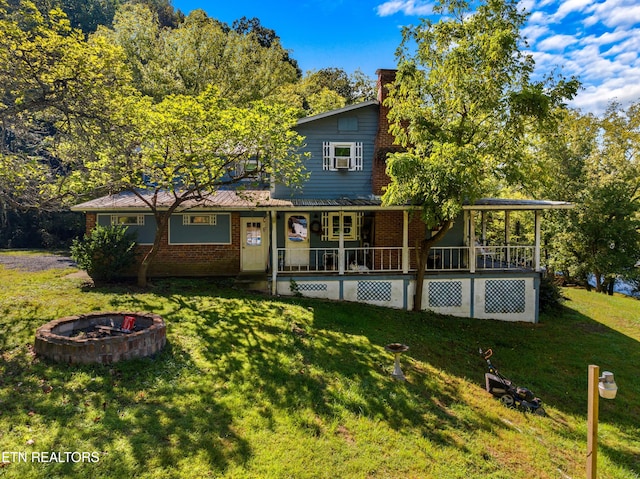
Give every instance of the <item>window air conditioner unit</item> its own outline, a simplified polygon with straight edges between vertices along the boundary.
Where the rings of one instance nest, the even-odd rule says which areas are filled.
[[[335,168],[338,169],[349,169],[350,167],[350,158],[348,157],[336,157],[335,160]]]

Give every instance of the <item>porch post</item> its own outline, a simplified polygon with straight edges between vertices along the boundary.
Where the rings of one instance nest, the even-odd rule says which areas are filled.
[[[540,265],[541,257],[541,211],[536,209],[535,214],[535,242],[534,257],[535,271],[539,272],[541,269],[541,263]]]
[[[403,212],[403,232],[402,255],[402,270],[403,274],[407,274],[409,271],[410,262],[409,249],[409,213],[406,209]]]
[[[345,275],[345,261],[344,238],[343,211],[339,211],[339,243],[338,258],[339,266],[338,271],[339,275]]]
[[[510,237],[510,211],[506,209],[504,213],[505,215],[505,236],[506,254],[505,263],[509,266],[511,262]]]
[[[272,280],[271,289],[272,295],[277,295],[277,276],[279,265],[278,259],[277,236],[277,215],[275,211],[270,211],[271,227],[271,243],[272,261],[271,259],[272,267]]]
[[[482,229],[481,233],[482,237],[481,238],[481,244],[482,246],[486,246],[486,211],[483,210],[481,213],[481,217]]]
[[[475,233],[475,211],[470,209],[469,214],[469,265],[470,273],[475,273],[477,260],[476,258]]]

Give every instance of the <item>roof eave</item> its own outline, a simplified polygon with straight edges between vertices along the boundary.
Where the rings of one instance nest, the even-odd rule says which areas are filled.
[[[297,125],[309,123],[318,120],[341,114],[374,105],[379,105],[379,102],[376,100],[370,100],[365,102],[360,103],[346,106],[342,108],[328,111],[315,115],[307,117],[302,118],[297,121]]]

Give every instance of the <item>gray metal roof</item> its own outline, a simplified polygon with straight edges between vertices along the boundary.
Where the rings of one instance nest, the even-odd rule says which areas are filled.
[[[571,203],[562,201],[540,200],[518,199],[486,198],[476,200],[473,204],[467,204],[462,207],[466,210],[534,210],[557,209],[570,209],[575,206]]]
[[[237,210],[268,209],[281,208],[290,209],[295,208],[311,210],[319,209],[328,210],[342,210],[346,209],[357,210],[363,210],[379,208],[382,204],[380,197],[373,196],[366,198],[312,199],[273,199],[268,190],[249,190],[243,191],[221,190],[199,201],[191,200],[182,204],[179,210],[192,209],[214,209]],[[148,208],[148,204],[153,202],[154,191],[148,190],[135,193],[128,191],[102,197],[73,206],[71,211],[125,211],[144,210]],[[477,200],[473,205],[464,205],[464,210],[524,210],[567,209],[572,208],[573,204],[566,202],[542,200],[507,199],[485,198]],[[161,209],[168,209],[173,203],[175,198],[171,192],[162,191],[157,193],[155,204]],[[388,210],[400,210],[407,209],[406,204],[384,207]]]
[[[221,190],[207,196],[202,201],[190,200],[182,204],[180,209],[199,209],[208,208],[238,210],[248,209],[291,206],[291,201],[274,199],[270,197],[269,191],[257,190],[238,191]],[[127,191],[102,197],[73,206],[71,211],[132,210],[143,210],[148,208],[148,204],[153,202],[154,191],[141,191],[137,193]],[[171,192],[159,191],[154,203],[161,209],[167,209],[173,204],[175,197]]]

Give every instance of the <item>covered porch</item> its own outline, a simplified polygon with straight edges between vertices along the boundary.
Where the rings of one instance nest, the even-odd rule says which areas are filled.
[[[450,272],[503,271],[541,271],[541,212],[546,209],[570,208],[571,204],[563,202],[524,200],[485,199],[465,207],[461,220],[463,228],[450,232],[447,244],[437,245],[431,248],[426,268],[427,273]],[[307,273],[336,274],[340,275],[369,273],[410,274],[416,272],[416,251],[409,238],[410,213],[406,208],[396,212],[402,215],[402,229],[401,244],[390,246],[377,246],[375,242],[361,241],[358,246],[348,245],[345,235],[345,218],[357,211],[352,208],[348,211],[342,209],[332,212],[338,222],[336,240],[331,246],[315,247],[287,244],[273,249],[272,272],[274,281],[278,274]],[[525,227],[521,216],[513,220],[514,213],[528,212],[530,216]],[[496,223],[500,223],[501,237],[496,233]],[[358,211],[379,211],[379,207]],[[277,232],[277,225],[273,225],[273,232]],[[500,216],[499,221],[495,219],[496,214]],[[300,260],[290,260],[294,256]],[[277,244],[277,237],[272,243]]]
[[[543,210],[571,208],[567,202],[485,199],[464,207],[464,212],[443,241],[431,249],[427,265],[422,303],[425,309],[458,316],[536,322],[538,315],[537,305],[541,266],[541,219]],[[415,291],[416,253],[415,247],[416,227],[407,208],[392,209],[402,234],[396,235],[399,244],[378,246],[376,242],[354,245],[353,237],[345,238],[344,218],[352,216],[354,209],[337,208],[331,212],[336,221],[338,236],[336,244],[317,247],[297,245],[292,248],[285,242],[272,250],[272,290],[274,294],[288,295],[297,294],[312,297],[361,302],[403,309],[413,309]],[[274,220],[272,244],[277,244],[277,226]],[[382,211],[379,207],[362,209],[372,213]],[[385,225],[375,224],[380,230]]]

